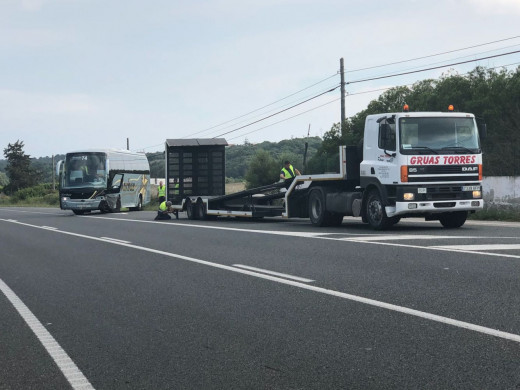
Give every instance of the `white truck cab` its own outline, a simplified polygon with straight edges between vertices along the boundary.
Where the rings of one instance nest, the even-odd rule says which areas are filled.
[[[403,216],[424,216],[428,219],[438,219],[446,227],[458,227],[465,223],[467,214],[483,208],[482,191],[482,156],[478,128],[473,114],[449,112],[402,112],[371,115],[367,116],[363,144],[363,157],[360,167],[360,186],[366,194],[365,200],[366,220],[373,226],[394,224]]]

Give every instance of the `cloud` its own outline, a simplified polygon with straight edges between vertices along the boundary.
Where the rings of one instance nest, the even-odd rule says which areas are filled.
[[[520,0],[495,0],[491,1],[487,0],[467,0],[468,3],[475,6],[478,12],[487,14],[489,13],[501,15],[514,13],[515,14],[520,15]]]
[[[69,33],[65,33],[48,29],[34,28],[27,28],[23,29],[4,29],[0,37],[0,47],[17,47],[21,46],[30,47],[45,47],[63,43],[72,42],[74,39],[73,34]]]
[[[39,11],[43,6],[46,2],[46,0],[21,0],[21,5],[24,10],[33,12],[35,11]]]
[[[100,109],[92,97],[82,94],[65,94],[61,95],[53,94],[47,94],[29,93],[13,90],[5,90],[0,90],[0,116],[4,118],[11,118],[26,117],[34,114],[39,115],[84,114],[96,112]]]

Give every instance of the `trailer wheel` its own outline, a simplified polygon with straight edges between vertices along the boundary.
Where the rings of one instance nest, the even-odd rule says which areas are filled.
[[[310,192],[308,205],[309,207],[309,216],[312,224],[319,227],[326,226],[328,225],[328,215],[326,211],[325,205],[325,201],[324,196],[322,191],[318,189],[315,189]]]
[[[207,214],[204,203],[203,202],[199,200],[200,201],[197,201],[195,208],[198,219],[199,219],[203,220],[207,218]]]
[[[375,230],[384,230],[392,225],[392,221],[387,217],[385,209],[379,193],[377,190],[373,190],[368,193],[366,204],[366,213],[365,213],[368,224]]]
[[[188,219],[193,220],[197,219],[195,206],[192,202],[188,202],[186,205],[186,210]]]
[[[444,228],[458,228],[464,225],[468,215],[468,211],[459,211],[455,212],[452,212],[444,214],[442,214],[439,218],[440,223],[441,223]]]

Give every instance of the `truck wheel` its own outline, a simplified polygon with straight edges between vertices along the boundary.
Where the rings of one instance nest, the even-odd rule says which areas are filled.
[[[439,218],[440,223],[446,228],[458,228],[464,225],[468,215],[468,211],[458,211],[456,212],[452,212],[444,214],[442,214]]]
[[[380,195],[377,190],[372,190],[368,195],[366,203],[366,213],[365,213],[368,224],[375,230],[383,230],[387,228],[392,225],[392,221],[386,216],[386,212]]]
[[[321,190],[315,189],[310,192],[308,205],[309,209],[309,216],[312,224],[319,227],[327,226],[328,222],[327,213],[325,207],[325,202],[323,193]]]

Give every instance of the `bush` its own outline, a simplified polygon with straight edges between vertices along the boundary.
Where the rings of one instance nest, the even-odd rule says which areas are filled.
[[[59,195],[57,191],[55,193],[51,193],[44,195],[43,199],[44,203],[45,203],[52,206],[59,206]]]

